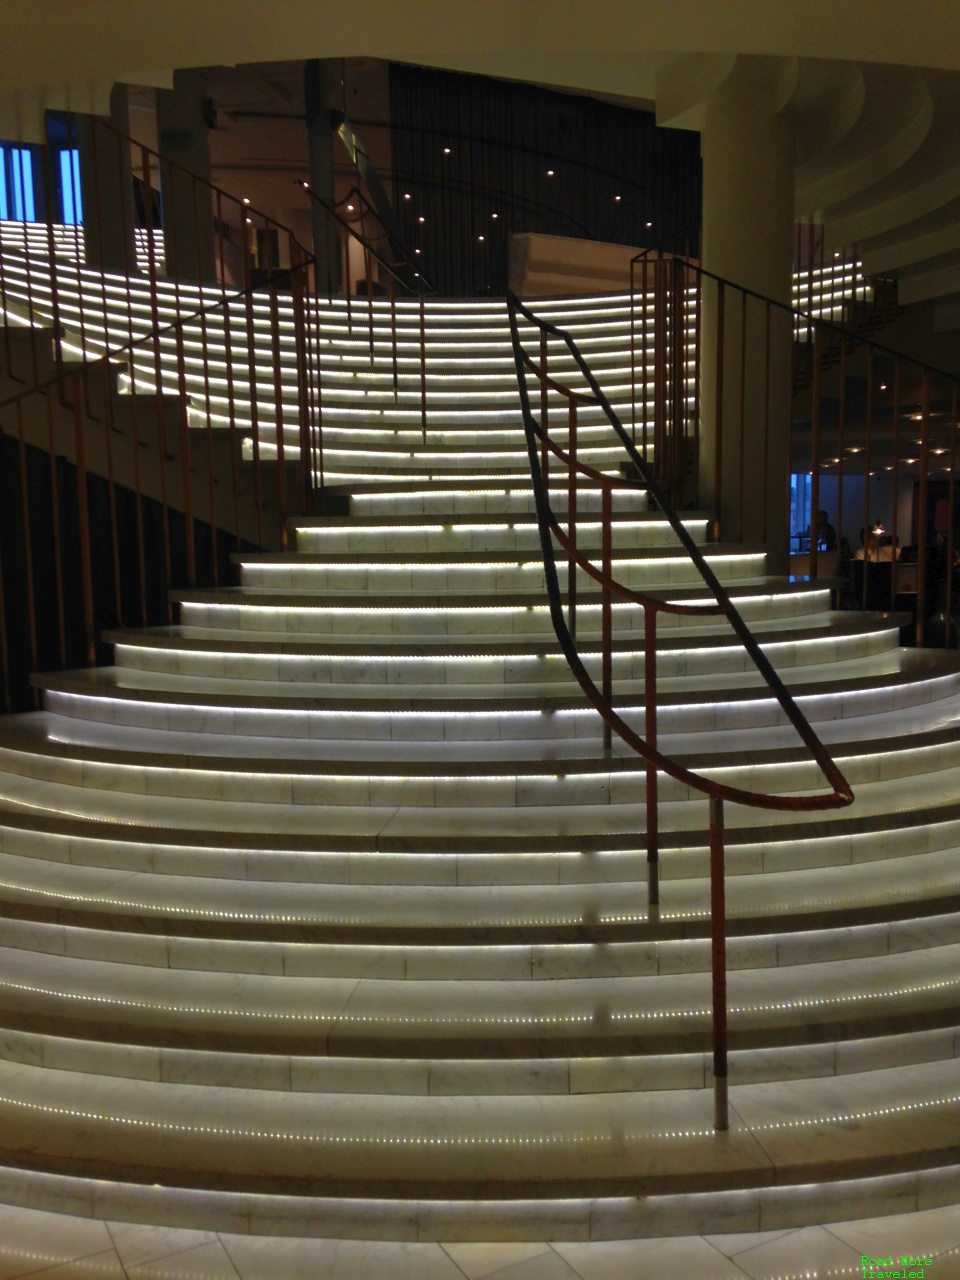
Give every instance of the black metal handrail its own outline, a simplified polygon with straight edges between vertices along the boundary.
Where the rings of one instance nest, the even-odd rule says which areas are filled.
[[[538,318],[511,293],[507,300],[515,364],[530,466],[550,612],[555,634],[575,678],[604,723],[604,747],[610,749],[612,730],[645,761],[648,910],[652,921],[659,913],[659,854],[658,769],[709,797],[710,890],[713,1053],[715,1128],[729,1128],[724,839],[724,801],[789,812],[833,810],[853,803],[852,789],[787,690],[631,440],[568,332]],[[656,624],[659,613],[723,614],[833,790],[817,795],[783,795],[751,792],[707,778],[658,750],[657,742]],[[714,598],[713,605],[681,604],[618,584],[612,575],[612,494],[614,489],[645,489],[651,495]],[[612,594],[641,605],[644,611],[644,739],[612,706]],[[585,466],[577,458],[577,407],[581,404],[599,404],[641,480],[619,479]],[[592,678],[580,656],[575,639],[576,570],[586,571],[601,586],[601,686]],[[601,569],[578,551],[576,527],[577,476],[584,475],[601,487]],[[566,387],[547,375],[547,350],[549,337],[562,340],[589,388],[589,394]],[[551,453],[567,466],[567,533],[550,506],[548,470]],[[567,450],[550,439],[548,423],[548,392],[551,388],[568,400]],[[565,619],[553,543],[555,536],[568,557],[570,626]],[[518,313],[540,332],[540,364],[527,354],[519,334]],[[540,380],[541,423],[533,417],[527,383],[528,370]]]
[[[851,803],[853,795],[848,783],[774,669],[628,435],[569,333],[537,317],[511,293],[508,305],[521,404],[529,452],[551,614],[559,643],[584,690],[624,741],[675,779],[719,798],[769,809],[816,810],[835,808]],[[599,689],[583,667],[564,614],[551,536],[561,528],[550,506],[538,459],[538,445],[548,447],[559,459],[584,469],[549,439],[549,434],[533,419],[524,370],[540,373],[523,349],[517,322],[518,312],[545,335],[563,340],[589,387],[591,395],[565,390],[553,381],[553,387],[579,403],[591,400],[600,406],[623,445],[629,459],[699,573],[726,619],[833,789],[829,794],[797,797],[762,794],[728,786],[697,774],[646,744],[604,700]],[[686,612],[691,606],[678,606],[643,593],[630,592],[631,596],[656,611]],[[604,486],[637,487],[590,470],[589,475]],[[626,589],[610,580],[610,586],[621,594]]]

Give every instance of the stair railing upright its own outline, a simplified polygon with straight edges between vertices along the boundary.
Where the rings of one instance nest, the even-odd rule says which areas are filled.
[[[644,394],[633,394],[634,420],[629,434],[642,454],[645,440],[665,456],[645,452],[647,464],[676,506],[699,506],[706,487],[715,510],[714,538],[761,541],[793,576],[821,578],[848,601],[856,583],[858,608],[913,612],[915,643],[956,644],[956,594],[960,589],[955,511],[959,377],[877,342],[856,325],[793,307],[725,279],[687,259],[637,255],[649,289],[642,303],[647,320],[642,336],[637,333],[638,298],[631,298],[632,386],[637,389],[636,361],[642,351]],[[828,555],[810,535],[806,514],[795,529],[788,526],[787,474],[806,479],[813,523],[822,508],[836,518],[838,547]],[[878,525],[882,546],[858,550],[858,538]],[[699,424],[710,417],[712,455],[705,458]],[[786,349],[776,344],[785,332],[805,335]],[[911,548],[900,560],[900,542]],[[856,561],[864,558],[862,578]]]
[[[418,334],[420,409],[423,444],[427,438],[426,317],[425,297],[436,292],[420,271],[412,255],[401,251],[388,258],[378,246],[385,245],[395,250],[401,247],[385,228],[375,237],[367,233],[364,224],[365,212],[377,218],[377,211],[356,186],[339,201],[330,202],[314,191],[308,182],[302,182],[302,186],[311,201],[323,209],[329,223],[336,224],[346,235],[342,237],[344,284],[347,301],[348,326],[352,329],[352,311],[349,284],[349,241],[351,237],[364,248],[370,364],[374,364],[374,313],[371,263],[375,261],[387,275],[390,307],[390,333],[394,398],[398,397],[399,385],[398,360],[397,287],[414,295],[419,303]],[[344,216],[348,210],[358,211],[362,229],[358,231],[355,221]],[[328,267],[327,278],[332,280],[332,272]],[[329,250],[331,238],[328,234],[326,241]]]
[[[169,588],[207,580],[215,586],[226,569],[228,546],[287,544],[287,471],[293,450],[283,434],[297,438],[298,510],[310,512],[323,468],[319,316],[313,293],[312,258],[286,226],[113,129],[109,123],[91,118],[87,126],[96,182],[84,185],[85,227],[55,225],[48,191],[46,224],[0,224],[0,309],[4,332],[0,355],[8,392],[0,400],[0,427],[7,427],[0,533],[2,707],[23,708],[29,672],[92,662],[107,655],[97,633],[104,628],[172,620]],[[167,174],[167,226],[161,227],[152,179],[162,168]],[[144,210],[139,228],[126,180],[135,175]],[[241,433],[253,466],[241,471]],[[267,536],[264,519],[268,504],[277,521]],[[273,419],[276,440],[263,440],[265,423]],[[44,148],[41,165],[49,172],[50,152]],[[114,240],[107,251],[108,211]],[[264,482],[273,466],[273,492]],[[153,567],[162,563],[162,588]],[[222,335],[224,353],[213,350]]]
[[[824,811],[849,805],[855,797],[847,781],[768,660],[608,400],[570,334],[533,314],[513,293],[507,297],[513,351],[531,472],[550,614],[559,645],[585,696],[602,718],[604,750],[610,751],[613,732],[644,761],[646,789],[646,840],[649,910],[654,917],[659,905],[659,831],[658,770],[707,796],[710,810],[711,908],[715,1124],[718,1129],[728,1128],[727,1079],[726,948],[724,857],[724,802],[786,812]],[[660,613],[693,616],[723,615],[832,789],[819,794],[789,795],[747,791],[701,774],[659,750],[657,722],[657,623]],[[613,572],[613,493],[647,493],[670,526],[712,597],[711,603],[687,603],[671,600],[669,592],[638,591],[618,581]],[[644,737],[617,712],[613,701],[613,597],[644,609]],[[624,478],[599,471],[580,460],[578,442],[578,407],[598,405],[621,443],[637,479]],[[587,669],[576,641],[578,571],[599,585],[601,602],[601,677],[599,685]],[[601,536],[599,568],[579,547],[577,497],[582,478],[601,490]],[[562,343],[587,386],[574,390],[549,372],[550,341]],[[550,458],[560,463],[560,486],[567,496],[566,528],[550,503]],[[551,391],[565,402],[566,449],[553,438],[550,427],[558,415],[548,415],[547,398]],[[539,339],[537,357],[528,354],[521,336],[518,316],[534,327]],[[563,605],[554,541],[567,563],[567,606]],[[533,414],[527,376],[540,390],[540,422]]]

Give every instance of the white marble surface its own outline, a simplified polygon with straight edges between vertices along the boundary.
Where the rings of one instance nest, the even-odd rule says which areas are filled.
[[[926,1273],[930,1280],[960,1279],[960,1208],[952,1206],[892,1217],[865,1219],[793,1230],[596,1242],[387,1243],[375,1241],[271,1237],[99,1221],[0,1205],[0,1280],[291,1280],[859,1280],[861,1255],[910,1253],[934,1258]]]

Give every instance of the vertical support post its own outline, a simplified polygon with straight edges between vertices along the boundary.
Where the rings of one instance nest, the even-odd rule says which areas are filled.
[[[426,351],[425,328],[425,298],[422,288],[419,297],[419,330],[420,352],[420,380],[421,418],[423,442],[426,446],[427,438],[427,405],[426,382]]]
[[[641,315],[642,335],[642,394],[643,398],[642,409],[643,431],[642,449],[644,461],[649,464],[649,456],[648,452],[649,438],[648,404],[649,396],[649,332],[647,322],[647,302],[649,287],[649,276],[648,257],[644,255],[642,275]]]
[[[921,402],[921,443],[918,506],[918,553],[916,643],[920,648],[924,641],[926,604],[926,572],[928,541],[927,535],[928,477],[930,442],[930,372],[925,368],[922,377]],[[949,566],[948,573],[953,569]]]
[[[958,419],[958,389],[955,382],[952,389],[950,433],[951,444],[948,489],[948,507],[951,514],[947,535],[947,561],[948,587],[946,595],[946,608],[945,637],[949,637],[952,623],[952,596],[955,548],[953,512],[956,493],[955,483]]]
[[[817,527],[819,507],[822,425],[821,415],[822,395],[823,334],[821,324],[813,322],[813,377],[811,391],[812,402],[811,407],[811,507],[809,525],[809,561],[810,577],[814,579],[818,577],[818,538]]]
[[[546,334],[541,330],[540,335],[539,354],[540,358],[539,371],[540,393],[540,423],[542,432],[541,443],[541,468],[546,496],[549,502],[549,490],[547,486],[548,460],[547,438],[549,433],[548,408],[547,363],[548,358]]]
[[[693,474],[694,488],[692,499],[694,509],[699,509],[700,501],[700,453],[701,407],[702,339],[703,298],[702,277],[697,269],[693,275],[693,286],[695,314],[694,356],[693,373]]]
[[[724,1131],[729,1129],[728,1084],[726,966],[725,886],[724,877],[724,812],[722,799],[711,796],[709,801],[710,817],[711,922],[713,1054],[713,1068],[715,1087],[715,1130]]]
[[[612,705],[612,602],[611,579],[612,541],[612,497],[610,483],[604,482],[602,486],[601,521],[601,557],[602,579],[601,589],[602,663],[602,695],[607,706]],[[608,756],[612,751],[611,726],[604,719],[603,730],[603,750]]]
[[[746,400],[747,396],[746,373],[747,329],[747,292],[741,289],[741,320],[739,341],[740,353],[739,388],[739,429],[738,458],[739,472],[737,513],[738,527],[738,541],[743,541],[744,533],[744,512],[746,457]]]
[[[763,445],[762,451],[763,501],[762,541],[765,546],[768,538],[769,522],[769,465],[771,425],[771,304],[768,299],[765,304],[764,396]]]
[[[847,350],[846,341],[841,341],[839,369],[838,443],[838,473],[837,496],[836,527],[838,538],[838,546],[843,534],[843,506],[845,459],[845,438],[847,411],[846,378]]]
[[[270,306],[271,349],[273,371],[275,432],[277,459],[277,476],[278,530],[281,551],[285,553],[288,547],[286,484],[285,429],[280,334],[279,307],[276,283],[269,286]]]
[[[721,279],[717,284],[716,341],[716,377],[714,461],[714,489],[715,501],[719,504],[722,491],[724,431],[724,372],[725,350],[725,284]],[[720,512],[718,506],[715,513],[714,530],[714,541],[720,541]]]
[[[901,366],[899,357],[894,358],[893,416],[893,441],[892,502],[891,507],[892,517],[890,534],[893,560],[890,576],[890,592],[889,607],[893,611],[895,601],[897,581],[896,558],[896,549],[898,545],[898,504],[900,469],[900,448],[901,420],[900,409],[901,385]]]
[[[631,437],[634,444],[636,444],[637,398],[636,343],[636,313],[635,272],[636,264],[635,260],[631,258],[630,269],[630,342],[631,384],[631,404],[632,408]]]
[[[92,667],[96,661],[95,631],[92,580],[92,569],[84,430],[84,390],[81,379],[78,374],[73,380],[74,418],[76,461],[76,476],[81,568],[81,583],[84,625],[85,653],[87,664]]]
[[[874,409],[874,353],[872,347],[868,353],[867,368],[867,382],[864,463],[864,508],[863,519],[865,551],[861,608],[866,610],[868,580],[867,539],[870,526],[870,499],[872,452],[872,433]]]
[[[304,515],[312,514],[313,470],[310,431],[310,403],[308,385],[310,373],[309,354],[305,310],[306,270],[299,247],[292,242],[290,246],[291,270],[291,291],[294,327],[296,383],[299,424],[299,467],[301,500],[301,511]]]
[[[577,462],[577,400],[572,396],[569,402],[569,418],[568,449],[570,460],[568,471],[568,535],[571,547],[571,551],[568,557],[568,605],[569,627],[571,637],[576,638],[577,602],[577,568],[573,553],[577,550],[577,503],[578,483]]]
[[[649,603],[644,606],[645,737],[647,744],[653,751],[657,750],[657,677],[656,673],[657,641],[657,610]],[[659,824],[658,801],[658,775],[656,762],[646,761],[646,841],[648,886],[648,908],[659,905]]]

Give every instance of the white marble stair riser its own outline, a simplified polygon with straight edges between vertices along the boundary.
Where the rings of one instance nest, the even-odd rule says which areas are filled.
[[[528,885],[540,887],[614,884],[614,893],[620,893],[619,883],[645,883],[646,853],[642,833],[598,849],[577,847],[577,842],[544,842],[542,849],[521,853],[492,844],[489,852],[459,852],[454,841],[448,849],[431,852],[371,848],[351,851],[334,842],[305,851],[286,847],[231,847],[227,839],[206,845],[168,843],[160,832],[150,840],[132,833],[126,838],[30,830],[0,823],[0,851],[14,859],[4,865],[9,884],[55,887],[61,863],[79,869],[106,869],[181,877],[212,877],[231,882],[319,884],[459,886],[463,890]],[[813,871],[815,885],[822,886],[829,869],[866,868],[866,874],[876,876],[877,864],[941,854],[931,865],[935,873],[943,863],[951,875],[960,843],[960,819],[864,832],[837,832],[806,838],[799,830],[764,842],[728,840],[724,859],[732,912],[737,906],[736,877]],[[705,834],[701,845],[664,845],[659,862],[663,883],[709,877],[709,858]],[[922,890],[916,868],[908,876],[908,901]],[[189,879],[181,886],[183,898],[190,899]],[[795,906],[801,907],[810,891],[798,894]],[[110,877],[93,885],[97,892],[110,883]],[[30,873],[39,867],[40,880]]]
[[[562,760],[515,773],[505,765],[472,763],[453,772],[440,766],[405,773],[399,763],[376,771],[336,773],[336,762],[285,769],[282,760],[265,770],[245,762],[193,762],[186,758],[170,764],[100,760],[75,748],[64,754],[0,746],[0,776],[54,783],[96,792],[287,805],[400,805],[454,807],[475,805],[508,807],[630,805],[643,797],[644,773],[641,761],[625,761],[623,768],[613,773],[603,768],[578,769],[576,762]],[[944,741],[919,746],[906,741],[884,747],[870,744],[836,751],[838,762],[852,786],[902,783],[918,776],[928,781],[942,774],[944,787],[955,788],[960,777],[960,742]],[[790,792],[823,790],[823,780],[817,765],[799,754],[791,760],[699,764],[702,776],[755,792]],[[660,772],[660,797],[665,802],[700,798],[689,786]]]
[[[296,528],[297,551],[306,554],[334,554],[355,553],[365,555],[378,552],[423,552],[432,553],[510,551],[538,552],[540,548],[539,534],[535,524],[513,525],[505,521],[472,527],[466,522],[410,527],[382,525],[371,527]],[[673,546],[677,543],[677,536],[665,521],[618,522],[614,531],[615,546],[636,548]],[[596,549],[600,544],[600,523],[584,520],[577,530],[578,547]],[[688,530],[698,543],[705,543],[705,524],[690,522]]]
[[[368,1058],[232,1052],[91,1041],[33,1032],[6,1030],[0,1036],[0,1058],[13,1063],[113,1077],[222,1088],[248,1088],[306,1093],[435,1096],[466,1095],[531,1096],[709,1088],[712,1080],[712,1053],[656,1054],[582,1058],[555,1057],[532,1059],[438,1059]],[[729,1051],[730,1079],[737,1085],[823,1077],[949,1059],[960,1054],[960,1033],[956,1027],[944,1027],[930,1031],[806,1045]]]
[[[422,516],[458,518],[483,515],[492,519],[505,519],[535,515],[534,497],[528,481],[516,481],[509,489],[482,487],[452,487],[439,482],[407,492],[400,488],[371,492],[360,491],[350,495],[351,514],[382,517],[396,515],[406,518]],[[612,512],[628,515],[648,511],[649,504],[646,492],[642,489],[614,490],[611,502]],[[586,488],[578,494],[577,509],[582,517],[597,516],[602,506],[598,490]],[[551,509],[558,515],[567,511],[566,489],[550,488]]]
[[[211,830],[289,833],[321,832],[325,835],[415,839],[415,830],[429,844],[467,832],[477,840],[515,833],[534,839],[619,837],[645,828],[644,781],[641,770],[619,775],[598,774],[498,775],[479,778],[437,776],[278,774],[116,766],[65,761],[35,763],[28,754],[20,754],[19,772],[9,768],[0,775],[0,802],[26,811],[149,827],[155,824]],[[856,803],[846,816],[921,810],[960,799],[960,768],[932,769],[926,752],[906,750],[893,757],[864,757],[862,768],[842,762],[854,780]],[[785,794],[825,791],[814,765],[745,766],[742,770],[711,767],[708,774],[725,783],[742,783],[749,790],[782,789]],[[706,800],[673,781],[661,785],[661,830],[702,829],[706,821]],[[728,816],[728,827],[786,825],[782,813],[752,807]],[[822,814],[810,810],[791,815],[790,825],[824,822]],[[428,836],[422,835],[426,813],[432,814]]]
[[[375,945],[379,930],[389,929],[394,946],[410,946],[424,917],[436,933],[429,945],[472,946],[478,934],[494,946],[551,945],[606,974],[616,974],[650,952],[650,942],[634,950],[630,941],[649,930],[644,859],[640,850],[564,858],[526,854],[522,876],[513,865],[518,855],[347,855],[333,848],[328,855],[230,851],[119,841],[62,841],[6,832],[0,860],[0,895],[16,915],[18,903],[40,912],[78,912],[105,928],[143,928],[143,917],[184,921],[210,939],[228,921],[234,937],[315,942],[311,927],[345,927],[364,945]],[[732,846],[727,891],[731,935],[762,938],[754,949],[754,963],[807,963],[810,959],[900,952],[952,940],[955,918],[936,916],[959,896],[956,843],[920,852],[924,842],[904,832],[894,849],[862,840],[851,849],[842,839],[810,841],[796,858],[785,839],[767,848]],[[703,850],[663,850],[660,919],[665,937],[706,936],[709,919],[709,883]],[[667,968],[696,968],[675,940],[654,951]],[[604,951],[576,951],[584,934],[606,939]],[[495,880],[498,865],[508,868],[502,883]],[[543,959],[544,977],[552,966]]]
[[[532,559],[523,564],[470,562],[433,564],[412,560],[408,563],[365,563],[315,564],[305,562],[269,564],[246,561],[241,564],[241,583],[248,588],[313,590],[327,592],[432,592],[448,590],[454,592],[530,591],[542,600],[546,589],[541,561]],[[641,589],[669,585],[698,585],[701,580],[698,570],[686,557],[618,561],[614,566],[615,578],[625,586]],[[707,555],[709,566],[722,582],[740,582],[763,573],[765,558],[762,553]],[[593,580],[582,571],[578,576],[582,590],[590,590]]]
[[[417,635],[424,634],[469,636],[497,631],[505,636],[554,635],[548,607],[540,603],[513,605],[427,605],[407,604],[400,606],[275,605],[244,603],[225,595],[220,603],[183,602],[180,607],[182,624],[244,635],[264,631],[296,636],[335,634],[350,635]],[[730,593],[742,617],[751,623],[821,612],[829,607],[829,590],[740,594],[735,588]],[[643,613],[641,606],[613,605],[615,632],[623,628],[642,633]],[[599,636],[600,605],[589,603],[578,606],[578,637]],[[697,627],[688,615],[663,615],[660,624],[663,629]]]
[[[454,1057],[496,1057],[525,1043],[580,1046],[558,1052],[585,1055],[709,1049],[711,1024],[710,969],[624,976],[482,979],[468,976],[469,956],[450,955],[451,977],[380,975],[373,956],[346,976],[267,973],[192,966],[189,951],[175,943],[164,967],[160,939],[141,963],[5,948],[0,951],[0,1017],[62,1034],[94,1024],[111,1040],[167,1044],[175,1028],[183,1028],[194,1048],[229,1032],[231,1047],[247,1050],[307,1044],[317,1053],[336,1052],[338,1039],[390,1056],[444,1055],[443,1043]],[[729,1026],[734,1047],[760,1047],[903,1031],[910,1025],[955,1025],[958,1011],[960,942],[900,953],[756,968],[731,968],[727,976]],[[195,943],[192,955],[204,966],[203,948]],[[218,945],[210,940],[205,951],[215,956]]]
[[[195,676],[308,683],[409,684],[465,685],[486,684],[521,685],[528,682],[575,680],[562,653],[417,655],[388,653],[309,655],[218,652],[214,642],[207,652],[170,646],[153,648],[146,644],[119,644],[115,648],[116,665],[126,671],[141,670]],[[831,662],[841,655],[847,661],[896,648],[898,634],[896,630],[842,637],[808,635],[793,641],[774,640],[763,646],[774,665],[781,668]],[[711,646],[705,643],[701,652],[694,648],[678,653],[665,648],[657,654],[657,673],[662,679],[721,671],[752,671],[752,657],[737,645]],[[643,681],[645,655],[640,651],[613,653],[612,668],[614,680]],[[585,668],[599,681],[603,655],[581,649]]]
[[[731,1091],[736,1120],[729,1134],[714,1133],[710,1091],[542,1097],[536,1109],[524,1098],[475,1098],[467,1109],[462,1098],[348,1097],[226,1090],[138,1081],[128,1086],[111,1079],[9,1064],[0,1065],[0,1097],[6,1146],[32,1148],[56,1115],[56,1154],[64,1160],[95,1159],[108,1166],[201,1171],[230,1170],[234,1179],[277,1179],[278,1187],[378,1187],[382,1195],[403,1196],[416,1187],[471,1197],[479,1185],[513,1194],[520,1185],[571,1192],[576,1184],[646,1193],[806,1182],[828,1174],[832,1177],[928,1165],[937,1152],[946,1163],[958,1140],[957,1071],[953,1063],[927,1064],[848,1077],[740,1087]]]
[[[707,937],[641,941],[509,943],[352,943],[250,940],[239,937],[202,938],[120,930],[0,917],[0,955],[9,974],[15,971],[17,951],[169,969],[319,978],[370,978],[413,981],[562,981],[710,972],[710,943]],[[906,953],[960,944],[960,915],[952,914],[829,929],[798,929],[796,933],[732,934],[727,941],[727,970],[775,968]],[[591,895],[590,909],[610,913],[612,901]],[[734,891],[731,920],[739,914],[741,896]],[[922,859],[911,859],[902,874],[915,870]],[[700,905],[706,900],[701,886],[697,886]],[[677,914],[672,896],[670,915]],[[779,904],[770,902],[772,915]]]

